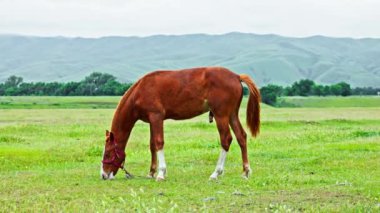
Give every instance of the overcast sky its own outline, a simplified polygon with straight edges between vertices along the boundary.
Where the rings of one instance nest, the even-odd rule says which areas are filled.
[[[158,34],[182,34],[197,33],[220,34],[234,31],[263,34],[278,34],[288,36],[304,37],[314,35],[321,35],[339,37],[373,37],[380,38],[380,0],[0,0],[0,34],[20,34],[50,36],[69,36],[96,37],[113,35],[128,36],[136,35],[143,36]]]

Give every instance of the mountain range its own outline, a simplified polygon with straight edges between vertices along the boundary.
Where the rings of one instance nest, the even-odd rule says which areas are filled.
[[[172,70],[185,68],[205,66],[221,66],[226,67],[236,72],[249,74],[261,86],[271,84],[288,85],[300,79],[310,79],[322,84],[330,84],[345,81],[353,86],[368,87],[380,87],[380,39],[370,38],[359,39],[347,38],[335,38],[320,36],[301,38],[286,37],[275,35],[261,35],[235,32],[221,35],[194,34],[184,35],[157,35],[145,37],[104,37],[98,38],[44,37],[13,35],[0,35],[0,82],[4,81],[11,75],[21,76],[26,81],[64,82],[81,80],[92,72],[99,72],[110,73],[123,82],[132,82],[147,73],[156,70],[168,69]]]

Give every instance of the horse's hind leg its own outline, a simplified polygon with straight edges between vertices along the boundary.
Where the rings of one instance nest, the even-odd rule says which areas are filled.
[[[241,124],[238,116],[237,113],[235,114],[233,114],[230,119],[230,125],[233,130],[234,133],[241,149],[243,164],[243,175],[241,175],[245,178],[248,178],[251,172],[251,170],[249,164],[247,152],[247,145],[246,141],[247,139],[247,135]]]
[[[230,145],[232,141],[232,137],[229,128],[229,121],[228,117],[220,117],[216,116],[215,118],[220,136],[221,143],[222,149],[216,166],[215,171],[211,174],[210,179],[214,179],[215,181],[219,175],[223,174],[225,161]]]

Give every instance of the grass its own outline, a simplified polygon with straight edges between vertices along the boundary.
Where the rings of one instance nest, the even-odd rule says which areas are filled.
[[[234,140],[227,158],[225,174],[217,181],[207,181],[214,168],[220,149],[218,134],[214,123],[210,125],[206,114],[190,120],[182,121],[165,121],[165,153],[168,169],[167,181],[158,183],[143,177],[148,173],[150,161],[149,142],[149,128],[146,123],[138,122],[128,143],[126,165],[127,169],[135,175],[134,179],[125,179],[120,172],[114,181],[100,181],[99,169],[104,140],[105,129],[109,128],[114,109],[84,109],[86,104],[80,109],[0,109],[0,212],[19,211],[76,211],[92,212],[96,211],[127,212],[171,212],[195,211],[214,212],[248,212],[255,211],[284,212],[288,211],[325,212],[375,212],[380,210],[380,124],[380,107],[328,108],[275,108],[263,106],[262,117],[262,131],[257,139],[249,139],[249,157],[253,171],[251,178],[247,181],[239,177],[242,171],[240,149]],[[118,100],[114,97],[62,98],[47,97],[50,102],[83,102],[105,100]],[[19,97],[14,99],[21,104],[31,99]],[[244,122],[246,99],[240,111]]]
[[[0,96],[0,109],[23,109],[27,108],[30,109],[48,109],[71,108],[94,108],[92,109],[101,108],[115,108],[120,98],[116,96],[95,96],[91,97],[75,96],[66,97],[58,96]]]
[[[380,96],[358,96],[338,97],[334,96],[322,97],[302,97],[297,96],[293,97],[280,97],[278,103],[278,107],[298,107],[315,108],[315,107],[319,108],[324,107],[322,108],[351,107],[380,107]]]

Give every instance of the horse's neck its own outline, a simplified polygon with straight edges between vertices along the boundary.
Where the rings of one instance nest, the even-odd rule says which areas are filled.
[[[132,104],[128,100],[124,100],[122,99],[117,108],[114,115],[112,123],[111,131],[115,136],[118,146],[124,150],[129,138],[131,132],[137,119],[134,114],[133,112],[133,108]]]

